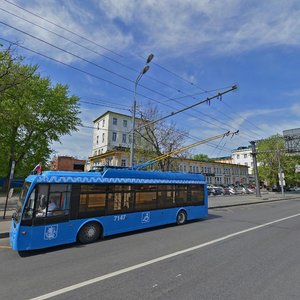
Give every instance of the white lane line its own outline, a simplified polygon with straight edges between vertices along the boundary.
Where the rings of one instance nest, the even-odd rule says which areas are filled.
[[[104,280],[110,278],[150,265],[170,258],[208,246],[231,238],[252,231],[277,223],[293,218],[300,216],[300,213],[293,215],[283,218],[250,228],[234,233],[225,236],[205,243],[201,244],[182,250],[178,251],[138,264],[101,276],[73,285],[51,292],[31,299],[32,300],[42,300],[47,299],[81,288]]]

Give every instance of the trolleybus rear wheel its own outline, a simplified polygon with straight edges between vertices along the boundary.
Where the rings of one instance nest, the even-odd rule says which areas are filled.
[[[91,222],[86,224],[80,229],[78,236],[78,239],[80,243],[85,244],[94,242],[100,238],[101,233],[101,229],[99,225],[95,222]]]

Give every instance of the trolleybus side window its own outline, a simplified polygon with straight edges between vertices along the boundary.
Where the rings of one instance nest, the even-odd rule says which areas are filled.
[[[191,194],[190,197],[191,204],[204,205],[204,186],[202,185],[192,185],[190,186],[191,190]]]
[[[173,185],[158,185],[158,197],[157,195],[158,203],[158,208],[167,208],[174,207],[175,205],[175,186]]]
[[[134,199],[133,195],[132,186],[130,185],[109,185],[108,188],[107,208],[107,212],[110,213],[126,211],[126,212],[131,211],[133,211],[134,207]]]
[[[63,184],[51,184],[50,186],[45,184],[40,184],[38,190],[38,194],[36,208],[36,218],[69,215],[70,199],[71,189],[71,185]]]
[[[176,185],[176,205],[178,206],[182,206],[187,204],[188,198],[188,186],[186,185]]]
[[[135,209],[138,210],[147,210],[156,209],[157,207],[157,185],[136,185],[134,186],[135,192]]]
[[[94,212],[98,212],[100,216],[101,214],[103,215],[105,211],[106,203],[107,186],[105,185],[81,185],[80,198],[79,213]]]

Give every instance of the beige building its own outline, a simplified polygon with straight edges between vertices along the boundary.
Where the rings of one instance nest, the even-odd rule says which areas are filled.
[[[93,145],[92,154],[89,158],[90,162],[90,169],[91,169],[103,166],[112,166],[125,167],[129,166],[131,135],[132,122],[130,116],[109,111],[108,111],[94,121]],[[231,160],[226,160],[231,163],[217,162],[202,162],[191,159],[182,159],[174,158],[174,170],[181,172],[200,173],[206,176],[207,182],[213,184],[221,184],[225,185],[242,183],[245,184],[249,183],[248,180],[248,166],[233,164]]]

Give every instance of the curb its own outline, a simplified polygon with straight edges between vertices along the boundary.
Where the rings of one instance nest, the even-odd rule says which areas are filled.
[[[266,198],[261,200],[262,201],[251,202],[239,203],[223,205],[215,206],[211,207],[208,207],[208,209],[226,208],[227,207],[243,206],[247,205],[260,204],[264,203],[280,201],[291,200],[297,200],[297,198],[291,197],[293,198],[288,198],[272,199],[270,200]]]

